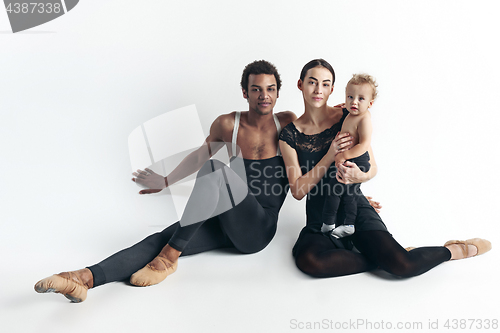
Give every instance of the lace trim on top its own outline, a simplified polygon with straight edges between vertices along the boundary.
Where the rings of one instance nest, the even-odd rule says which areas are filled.
[[[296,150],[307,152],[318,152],[329,148],[336,134],[339,132],[341,123],[337,123],[322,132],[316,134],[308,135],[303,133],[298,130],[292,122],[283,129],[280,135],[280,140],[285,141],[288,145]]]

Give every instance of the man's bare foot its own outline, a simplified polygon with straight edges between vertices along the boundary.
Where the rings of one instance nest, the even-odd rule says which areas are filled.
[[[446,242],[444,246],[450,250],[451,254],[451,260],[455,260],[473,257],[487,252],[492,248],[491,243],[487,240],[478,238],[468,239],[470,240],[462,241],[454,240]]]
[[[86,268],[75,271],[67,272],[63,272],[44,279],[35,284],[35,291],[39,293],[44,293],[53,292],[62,294],[71,301],[76,303],[85,301],[87,294],[87,290],[93,287],[93,277],[92,272],[87,268]]]
[[[131,284],[142,287],[157,284],[164,280],[169,275],[176,271],[178,263],[178,258],[181,252],[178,251],[168,245],[167,244],[156,258],[155,258],[143,268],[132,275],[130,279]]]

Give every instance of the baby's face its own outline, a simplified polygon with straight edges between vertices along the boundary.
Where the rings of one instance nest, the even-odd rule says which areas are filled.
[[[360,85],[348,84],[346,88],[346,109],[353,115],[359,115],[365,113],[372,105],[374,101],[372,96],[373,92],[372,88],[369,83],[365,83]]]

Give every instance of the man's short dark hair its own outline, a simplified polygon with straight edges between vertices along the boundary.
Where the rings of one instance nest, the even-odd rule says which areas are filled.
[[[246,66],[243,72],[241,79],[241,88],[248,92],[248,83],[250,74],[258,75],[259,74],[265,74],[274,75],[276,80],[278,92],[281,86],[281,81],[280,76],[275,66],[269,62],[264,60],[259,60],[251,63]]]

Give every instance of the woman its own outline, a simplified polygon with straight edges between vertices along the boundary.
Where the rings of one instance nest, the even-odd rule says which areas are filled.
[[[328,96],[332,93],[335,76],[334,70],[329,63],[322,59],[315,59],[305,65],[301,72],[297,87],[302,91],[305,107],[305,113],[283,129],[280,136],[280,147],[286,167],[291,193],[298,201],[307,195],[306,213],[307,221],[293,249],[293,254],[298,268],[306,274],[316,277],[333,277],[364,272],[378,267],[392,274],[403,277],[415,276],[423,273],[445,261],[470,257],[487,252],[492,246],[487,240],[475,239],[464,241],[448,241],[445,246],[417,248],[407,251],[395,241],[378,215],[363,196],[357,196],[358,209],[356,223],[356,232],[352,236],[340,239],[336,239],[321,233],[321,215],[330,177],[336,177],[342,182],[358,183],[367,181],[375,176],[377,170],[371,147],[369,150],[371,166],[370,171],[366,173],[361,172],[354,163],[348,163],[347,167],[339,166],[339,173],[334,168],[335,155],[349,148],[352,143],[348,133],[338,134],[348,112],[338,107],[327,107]],[[353,244],[360,252],[352,251]]]

